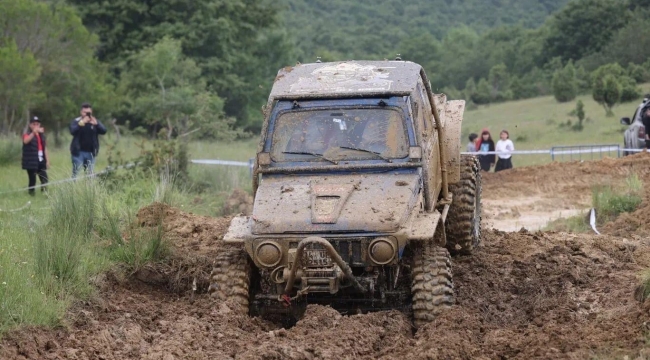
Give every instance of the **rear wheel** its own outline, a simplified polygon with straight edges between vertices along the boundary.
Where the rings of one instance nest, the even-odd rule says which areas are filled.
[[[235,312],[239,314],[248,314],[249,304],[249,292],[251,273],[251,269],[247,254],[243,250],[235,249],[226,249],[217,256],[210,278],[210,285],[208,290],[211,297],[226,303]]]
[[[450,207],[446,223],[447,249],[453,254],[469,254],[480,244],[481,228],[481,184],[480,165],[477,157],[469,155],[462,155],[460,167],[460,181],[456,184],[450,184],[449,189],[453,196],[453,201]]]
[[[450,256],[447,249],[430,244],[423,244],[414,249],[412,269],[412,285],[411,289],[412,297],[412,304],[414,323],[415,327],[418,328],[434,320],[437,315],[449,308],[454,304],[454,297],[451,264]]]

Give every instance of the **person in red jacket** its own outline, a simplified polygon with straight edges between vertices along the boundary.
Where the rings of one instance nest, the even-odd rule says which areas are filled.
[[[481,168],[484,171],[489,172],[492,166],[495,164],[497,155],[493,154],[486,154],[488,153],[495,152],[495,144],[491,137],[490,131],[486,128],[482,130],[482,131],[476,146],[476,151],[482,153],[487,153],[484,155],[480,154],[478,157]]]
[[[45,191],[45,186],[48,182],[47,170],[50,166],[49,158],[46,143],[46,137],[39,118],[35,116],[30,119],[29,126],[29,130],[23,135],[22,168],[27,171],[28,175],[29,185],[28,193],[33,196],[35,194],[36,176],[38,175],[42,186],[40,190]]]

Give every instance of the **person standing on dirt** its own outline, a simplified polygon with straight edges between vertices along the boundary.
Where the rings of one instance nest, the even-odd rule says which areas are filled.
[[[467,145],[467,152],[473,153],[477,151],[476,150],[478,135],[474,133],[471,133],[469,136],[469,142]]]
[[[29,120],[29,129],[22,137],[23,142],[22,157],[22,168],[27,171],[28,177],[28,193],[33,196],[35,195],[36,177],[39,177],[41,185],[41,191],[45,191],[45,186],[48,182],[47,170],[50,166],[49,157],[46,145],[46,139],[43,128],[38,117],[34,116]]]
[[[511,152],[515,150],[513,142],[509,138],[509,134],[507,130],[502,130],[500,134],[500,139],[497,143],[495,148],[497,153],[498,160],[497,160],[495,168],[495,172],[512,168],[512,156]]]
[[[81,116],[73,120],[70,125],[70,132],[73,136],[70,148],[73,168],[72,177],[76,177],[80,167],[83,166],[85,172],[91,174],[93,173],[95,161],[99,151],[99,139],[98,135],[106,134],[107,131],[103,124],[94,117],[92,111],[92,107],[88,102],[81,105]]]
[[[481,136],[477,142],[476,149],[477,152],[486,153],[478,155],[481,168],[484,171],[489,172],[491,168],[496,162],[495,147],[494,141],[492,140],[491,135],[488,129],[482,129]]]

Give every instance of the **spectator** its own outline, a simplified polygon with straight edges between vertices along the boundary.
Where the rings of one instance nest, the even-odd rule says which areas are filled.
[[[73,168],[72,177],[76,177],[80,167],[83,166],[86,173],[92,174],[94,169],[95,160],[99,150],[99,139],[98,135],[104,135],[107,131],[103,124],[94,117],[92,113],[92,108],[90,104],[84,103],[81,107],[81,116],[73,120],[70,125],[70,132],[73,136],[70,148]]]
[[[474,133],[471,133],[469,136],[469,142],[467,145],[467,152],[476,152],[476,150],[478,135]]]
[[[495,163],[496,159],[496,155],[494,155],[495,147],[494,141],[492,140],[491,135],[488,129],[483,129],[480,137],[477,143],[476,150],[481,153],[486,153],[478,156],[480,164],[482,170],[488,172]]]
[[[41,185],[41,191],[45,190],[45,186],[48,182],[47,170],[50,166],[49,157],[46,145],[46,138],[44,134],[44,129],[41,125],[39,118],[35,116],[29,120],[29,130],[23,135],[22,168],[27,171],[29,181],[29,185],[28,193],[33,196],[35,195],[36,177],[38,175]]]
[[[495,172],[512,168],[512,156],[511,152],[515,150],[513,142],[509,138],[509,134],[507,130],[502,130],[500,134],[500,139],[497,143],[495,148],[497,153],[498,159],[495,168]]]

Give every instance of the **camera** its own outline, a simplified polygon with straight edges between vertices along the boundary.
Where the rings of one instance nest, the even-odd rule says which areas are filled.
[[[92,112],[88,111],[89,112],[85,112],[84,115],[90,117],[92,116]]]

